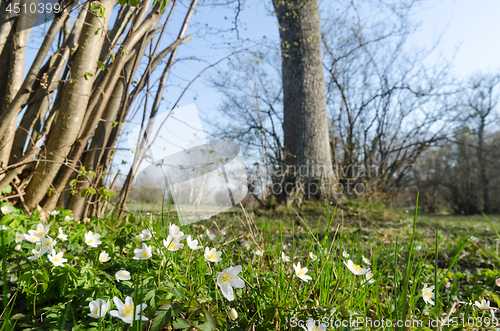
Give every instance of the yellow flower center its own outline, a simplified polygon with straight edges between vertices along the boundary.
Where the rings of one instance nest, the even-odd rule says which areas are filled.
[[[217,256],[216,253],[212,252],[209,254],[209,258],[212,259],[216,259]]]
[[[178,236],[182,236],[185,234],[181,231],[179,231]]]
[[[226,273],[224,273],[221,278],[222,282],[226,284],[226,283],[230,281],[230,279],[233,279]]]
[[[371,274],[367,274],[367,278],[370,279],[372,278],[372,275]]]
[[[306,272],[305,272],[304,268],[302,268],[296,273],[300,276],[305,275]]]
[[[88,243],[92,243],[93,242],[93,238],[89,238],[88,241]]]
[[[57,256],[54,256],[53,261],[56,262],[60,262],[61,260],[62,259]]]
[[[360,272],[358,271],[362,268],[358,265],[353,265],[354,270],[357,272]]]
[[[431,292],[430,291],[426,291],[424,295],[425,298],[429,298],[429,300],[432,296]]]
[[[148,257],[148,253],[145,249],[142,253],[143,258],[144,257]]]
[[[176,245],[173,241],[169,246],[169,249],[174,249]]]
[[[44,233],[44,229],[37,229],[36,232],[38,235],[43,235]]]
[[[97,307],[94,311],[94,314],[97,315],[98,314],[98,310]]]
[[[133,315],[134,307],[134,305],[131,305],[125,304],[123,308],[123,312],[125,317],[129,317]]]
[[[313,331],[319,331],[320,329],[316,326],[314,326],[312,330]]]

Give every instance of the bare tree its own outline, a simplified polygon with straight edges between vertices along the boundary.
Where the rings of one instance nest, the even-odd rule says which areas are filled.
[[[30,27],[19,29],[23,22],[23,14],[13,20],[3,20],[0,29],[1,60],[9,64],[1,69],[10,68],[10,73],[2,72],[2,77],[8,77],[2,104],[0,127],[0,190],[11,183],[15,188],[11,200],[22,204],[28,212],[41,207],[47,210],[53,209],[56,205],[63,207],[69,206],[75,210],[75,217],[81,217],[85,210],[89,210],[89,202],[98,202],[100,197],[107,198],[111,193],[103,184],[121,128],[127,116],[145,87],[151,88],[149,81],[154,70],[160,67],[163,59],[192,37],[180,35],[167,48],[160,50],[160,41],[176,2],[147,0],[135,7],[126,4],[118,6],[116,0],[103,0],[99,2],[88,2],[81,6],[72,5],[56,16],[51,24],[24,80],[22,76],[24,63],[23,46]],[[140,82],[132,88],[132,78],[144,62],[147,68],[142,73]],[[69,14],[75,7],[79,13],[78,20],[72,26]],[[168,18],[159,26],[165,9],[172,3]],[[192,11],[189,11],[183,26],[184,32]],[[52,46],[57,50],[45,60]],[[118,15],[111,15],[116,7]],[[84,196],[90,196],[85,204]],[[99,208],[92,208],[92,213],[96,212]],[[171,71],[172,62],[167,68]],[[72,195],[62,194],[71,191]]]

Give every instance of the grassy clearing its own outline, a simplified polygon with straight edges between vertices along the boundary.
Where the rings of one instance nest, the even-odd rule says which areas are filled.
[[[181,227],[181,231],[197,239],[200,246],[213,248],[222,253],[220,262],[208,262],[203,249],[193,250],[188,247],[186,239],[179,241],[185,246],[175,251],[168,250],[162,242],[169,236],[169,223],[177,223],[174,215],[134,217],[129,216],[121,221],[110,219],[92,219],[80,223],[66,219],[70,212],[62,211],[49,219],[50,229],[44,236],[58,240],[53,249],[67,260],[62,266],[54,266],[47,253],[35,260],[28,259],[37,244],[26,241],[15,243],[16,233],[26,234],[42,223],[36,211],[30,218],[15,210],[1,219],[8,229],[2,231],[2,262],[5,267],[3,289],[2,330],[173,330],[298,330],[307,329],[306,320],[312,318],[316,324],[325,323],[328,330],[411,330],[451,330],[496,323],[495,317],[500,302],[497,284],[499,266],[497,233],[486,218],[412,216],[392,217],[381,222],[372,220],[361,214],[348,217],[330,207],[320,210],[305,205],[297,216],[292,209],[282,213],[265,212],[260,214],[226,213],[207,221]],[[108,311],[118,310],[113,297],[125,302],[129,295],[136,306],[147,305],[141,314],[149,320],[126,323],[118,317],[112,317]],[[225,269],[242,265],[238,275],[244,282],[244,288],[234,288],[234,300],[230,301],[217,284],[217,278],[223,279]],[[103,318],[91,318],[89,304],[98,299],[105,300],[95,307],[110,301],[109,308]],[[356,275],[345,265],[349,260],[362,268],[369,268],[374,277],[367,279],[366,274]],[[101,243],[95,248],[86,243],[85,235],[89,230],[99,234]],[[134,250],[142,248],[143,243],[150,247],[152,256],[146,251],[144,260],[136,260]],[[115,275],[120,270],[128,270],[131,279],[118,281]],[[143,242],[139,234],[147,228],[153,233],[152,238]],[[104,263],[99,260],[102,251],[109,253],[110,260]],[[59,226],[68,237],[66,241],[57,238]],[[491,306],[475,306],[474,301],[486,300]],[[308,272],[294,268],[299,262]],[[423,292],[424,284],[435,289]],[[384,218],[385,211],[380,210],[377,215]],[[313,278],[306,282],[304,275]],[[492,218],[493,225],[499,218]],[[263,256],[255,254],[259,249]]]

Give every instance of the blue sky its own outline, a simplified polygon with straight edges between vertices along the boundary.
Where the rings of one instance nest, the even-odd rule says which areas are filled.
[[[500,21],[497,16],[500,11],[500,0],[434,0],[425,3],[414,11],[413,20],[421,24],[419,28],[410,38],[411,45],[418,47],[431,47],[440,38],[436,51],[427,60],[429,64],[444,58],[452,61],[454,78],[461,79],[477,71],[498,71],[500,47],[497,40],[500,30]],[[164,112],[177,100],[183,88],[207,66],[229,55],[234,49],[241,49],[235,31],[231,32],[236,11],[236,5],[227,6],[198,6],[186,35],[193,33],[193,40],[181,47],[177,57],[179,61],[172,72],[164,96],[165,100],[161,107]],[[251,48],[253,44],[263,40],[277,44],[279,39],[277,21],[272,12],[272,7],[269,0],[246,0],[238,18],[239,38],[252,40],[244,45]],[[223,62],[217,66],[208,70],[195,81],[179,103],[182,106],[195,102],[203,124],[204,119],[223,120],[217,111],[222,96],[209,86],[208,79],[227,67],[227,62]],[[177,12],[173,16],[162,42],[162,49],[175,39],[183,19],[182,13],[186,11],[189,4],[189,0],[183,0],[177,6]],[[321,7],[335,6],[335,0],[321,0]],[[34,57],[35,49],[28,49],[28,61]],[[47,29],[47,24],[34,29]],[[128,165],[121,170],[128,171]],[[204,129],[208,127],[205,122]]]
[[[417,31],[410,37],[410,43],[416,47],[432,47],[439,37],[439,43],[435,52],[427,60],[429,64],[444,58],[452,61],[453,68],[453,75],[458,78],[463,78],[478,71],[497,71],[499,67],[499,60],[500,47],[497,41],[500,30],[500,20],[497,15],[500,11],[500,1],[494,0],[433,0],[416,9],[412,19],[421,24]],[[277,21],[270,11],[271,5],[266,1],[254,1],[246,1],[246,5],[239,15],[240,37],[256,40],[261,39],[264,35],[269,40],[279,41]],[[181,105],[195,102],[202,117],[210,117],[217,116],[217,107],[222,96],[207,85],[207,77],[215,74],[215,70],[208,70],[199,80],[192,85],[191,90],[182,101]],[[196,37],[178,53],[182,56],[190,56],[194,54],[213,62],[229,54],[230,48],[213,47],[212,42],[221,43],[222,35],[208,37],[204,40]],[[202,24],[223,28],[232,26],[231,22],[234,18],[234,5],[231,9],[211,8],[201,7],[193,18],[193,23]],[[192,62],[179,63],[176,72],[182,71],[184,77],[194,77],[204,64]],[[224,38],[234,44],[236,37],[235,33],[225,33]],[[322,0],[322,6],[329,5],[329,0]],[[195,32],[197,25],[193,24],[190,30]],[[196,93],[196,100],[192,99]],[[218,66],[223,69],[224,65]]]

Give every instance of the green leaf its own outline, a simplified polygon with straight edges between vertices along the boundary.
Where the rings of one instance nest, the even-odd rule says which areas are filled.
[[[189,320],[182,318],[177,318],[172,324],[173,328],[176,329],[184,329],[189,327],[193,325],[191,323]]]
[[[217,325],[213,317],[208,311],[205,307],[202,307],[202,310],[205,316],[207,323],[208,324],[209,324],[213,331],[217,329]]]
[[[211,325],[208,322],[206,323],[196,325],[196,328],[201,331],[207,331],[216,330],[214,329],[213,329]]]
[[[88,187],[88,192],[90,192],[90,194],[96,194],[96,190],[94,188],[90,187],[89,189]]]
[[[168,292],[172,293],[174,295],[178,298],[178,300],[182,302],[184,298],[184,291],[182,289],[178,288],[173,288],[175,289],[168,289]]]
[[[158,331],[167,323],[168,323],[172,315],[172,311],[171,306],[170,304],[166,304],[161,306],[156,310],[151,327],[151,331]]]
[[[2,194],[10,194],[12,192],[12,188],[10,184],[7,185],[7,186],[2,189]]]
[[[74,180],[71,180],[69,185],[71,186],[69,187],[73,187],[77,184],[78,180],[77,179],[73,179]]]
[[[177,317],[179,316],[181,311],[181,307],[179,303],[175,302],[172,305],[172,316]]]
[[[155,290],[150,290],[144,297],[143,301],[147,301],[154,297],[156,293]]]
[[[88,80],[88,77],[93,77],[93,74],[89,72],[87,72],[84,74],[84,78],[87,80]]]

